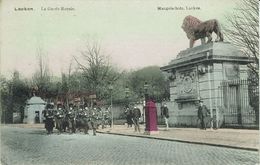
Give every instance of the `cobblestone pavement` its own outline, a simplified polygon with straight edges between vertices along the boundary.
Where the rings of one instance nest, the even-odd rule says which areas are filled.
[[[113,129],[109,128],[101,129],[97,130],[104,133],[116,134],[146,137],[163,139],[179,141],[186,142],[199,143],[212,145],[219,146],[223,146],[243,149],[258,150],[259,148],[259,130],[237,129],[223,129],[223,128],[216,130],[213,129],[201,130],[197,128],[170,128],[166,131],[164,126],[158,127],[159,131],[159,134],[149,135],[144,135],[144,125],[140,126],[142,132],[134,132],[134,128],[128,128],[124,125],[114,125]]]
[[[99,165],[144,165],[157,165],[161,164],[170,165],[237,165],[254,165],[258,163],[258,152],[203,145],[182,143],[178,142],[156,140],[152,139],[103,134],[97,134],[97,136],[92,136],[92,131],[88,136],[80,133],[69,135],[71,134],[63,134],[59,135],[55,133],[51,135],[47,135],[44,129],[34,128],[24,128],[5,126],[1,126],[1,164],[4,165],[56,165],[63,164],[67,165],[72,164],[83,164],[90,165],[94,164]]]

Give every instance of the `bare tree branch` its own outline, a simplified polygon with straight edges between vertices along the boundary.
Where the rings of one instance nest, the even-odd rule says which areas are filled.
[[[259,68],[259,41],[258,43],[259,35],[259,8],[258,1],[254,0],[243,0],[241,4],[239,4],[237,8],[234,9],[238,12],[236,12],[231,15],[226,16],[226,18],[228,22],[228,26],[224,28],[227,39],[229,40],[235,45],[240,48],[245,55],[249,57],[254,58],[255,63],[253,64],[249,64],[248,67],[256,76],[258,80],[259,74],[258,70]]]
[[[85,79],[85,86],[86,84],[88,90],[96,93],[98,97],[102,95],[102,93],[108,84],[111,83],[115,82],[118,78],[118,72],[114,72],[113,68],[110,63],[109,60],[108,56],[106,56],[103,52],[99,43],[95,42],[91,43],[87,42],[85,46],[85,50],[80,52],[81,57],[74,57],[75,60],[79,67],[83,72],[83,75]]]

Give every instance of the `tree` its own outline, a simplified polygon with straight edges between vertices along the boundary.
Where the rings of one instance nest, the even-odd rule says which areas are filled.
[[[15,71],[14,74],[12,81],[12,97],[13,111],[15,112],[19,112],[21,106],[25,107],[26,101],[29,97],[29,95],[30,89],[28,85],[25,81],[26,80],[21,80],[19,76],[19,72],[17,71]]]
[[[19,73],[18,71],[14,71],[13,77],[11,80],[7,80],[4,78],[2,76],[0,80],[1,84],[1,120],[4,122],[8,123],[12,123],[12,120],[13,112],[18,112],[22,113],[24,108],[26,104],[26,101],[29,97],[29,87],[27,83],[19,78]]]
[[[245,55],[251,58],[254,58],[255,62],[256,63],[249,64],[248,66],[251,71],[254,75],[255,79],[256,77],[258,82],[259,78],[259,8],[258,1],[254,0],[243,0],[241,4],[240,3],[236,9],[236,12],[226,16],[228,23],[227,27],[225,27],[225,34],[228,40],[229,40],[235,45],[242,50]]]
[[[44,97],[45,98],[47,93],[50,82],[50,73],[49,68],[47,62],[47,57],[45,56],[43,51],[41,47],[40,46],[37,50],[37,56],[39,67],[38,69],[33,76],[32,80],[35,87],[36,89],[37,87],[37,93],[40,97]]]
[[[83,51],[81,51],[81,57],[74,57],[82,72],[84,83],[85,81],[84,86],[87,91],[91,92],[96,94],[98,99],[102,99],[106,97],[107,97],[107,93],[108,87],[109,84],[113,84],[120,76],[120,72],[119,74],[116,69],[110,64],[108,56],[103,53],[100,46],[97,42],[92,43],[94,44],[87,43],[86,45],[86,49]]]
[[[146,81],[148,84],[148,95],[152,97],[157,101],[159,102],[163,100],[164,99],[168,99],[169,97],[169,83],[167,79],[163,74],[158,66],[149,66],[144,68],[143,68],[136,71],[132,72],[129,78],[129,84],[131,88],[137,96],[139,98],[145,97],[144,96],[144,85]]]
[[[0,93],[1,101],[1,120],[2,124],[3,122],[5,123],[11,120],[8,114],[8,106],[11,102],[11,81],[6,80],[5,78],[1,76],[0,79],[0,87],[1,95]]]

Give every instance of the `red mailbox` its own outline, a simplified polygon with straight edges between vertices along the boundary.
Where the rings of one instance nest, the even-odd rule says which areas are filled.
[[[153,101],[149,101],[146,103],[145,110],[145,119],[146,123],[145,134],[158,134],[159,132],[158,133],[157,122],[157,109],[155,103]]]

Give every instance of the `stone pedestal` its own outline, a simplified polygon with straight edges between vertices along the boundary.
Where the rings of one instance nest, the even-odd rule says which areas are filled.
[[[231,44],[226,42],[213,42],[208,44],[202,45],[182,51],[178,54],[176,59],[172,60],[167,66],[161,67],[161,70],[170,73],[169,80],[170,78],[170,96],[171,102],[175,102],[171,110],[170,114],[174,114],[177,118],[170,118],[169,123],[171,124],[187,126],[198,126],[197,110],[198,100],[202,99],[206,105],[211,111],[212,118],[215,114],[219,120],[221,118],[219,108],[221,100],[220,92],[219,88],[222,82],[247,78],[247,64],[253,62],[253,59],[243,55],[241,51],[240,51]]]
[[[158,134],[159,132],[157,126],[157,111],[155,103],[153,101],[149,101],[146,103],[145,110],[145,119],[146,125],[145,130],[145,134]]]

